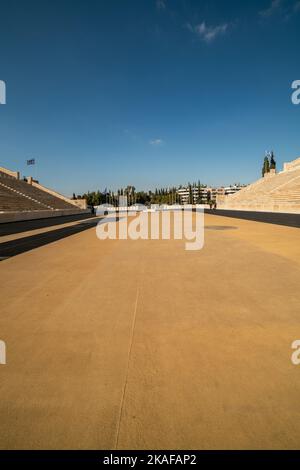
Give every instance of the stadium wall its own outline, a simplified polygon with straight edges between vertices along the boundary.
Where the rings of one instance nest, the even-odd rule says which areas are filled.
[[[31,220],[47,218],[66,216],[70,215],[85,214],[89,214],[90,210],[88,209],[82,210],[74,208],[69,210],[68,209],[62,210],[43,210],[39,211],[17,212],[10,212],[0,213],[0,224],[3,223]]]
[[[257,212],[267,212],[296,214],[300,214],[300,205],[291,205],[289,206],[285,205],[275,204],[265,203],[267,204],[259,203],[244,204],[238,203],[228,202],[228,204],[223,200],[217,200],[217,208],[221,210],[231,210]]]
[[[12,171],[3,167],[0,167],[0,172],[1,172],[9,177],[17,179],[20,179],[20,173],[15,171]]]

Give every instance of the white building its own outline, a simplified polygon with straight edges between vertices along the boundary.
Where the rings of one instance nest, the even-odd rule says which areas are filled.
[[[193,197],[193,203],[199,202],[199,198],[203,203],[207,203],[210,200],[215,201],[218,194],[219,195],[226,195],[233,194],[246,186],[244,185],[229,185],[231,186],[217,188],[211,187],[200,187],[200,198],[199,197],[199,190],[198,186],[189,188],[190,187],[185,187],[177,189],[177,194],[179,195],[181,204],[185,204],[190,203],[190,189]]]

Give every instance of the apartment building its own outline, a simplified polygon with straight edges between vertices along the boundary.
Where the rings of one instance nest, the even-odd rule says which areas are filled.
[[[190,187],[183,187],[178,189],[177,192],[180,198],[180,203],[185,204],[190,203],[190,190],[193,198],[193,203],[197,203],[201,199],[205,203],[209,202],[210,200],[215,201],[218,195],[226,195],[233,194],[242,189],[246,185],[231,185],[226,187],[220,187],[216,188],[212,187],[208,187],[208,186],[200,188],[200,198],[199,195],[199,186],[188,188]]]

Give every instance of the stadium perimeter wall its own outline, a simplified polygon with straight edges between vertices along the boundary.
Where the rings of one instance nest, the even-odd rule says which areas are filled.
[[[89,214],[91,211],[88,209],[81,210],[74,207],[74,209],[54,210],[29,211],[27,212],[10,212],[0,213],[0,224],[3,223],[31,220],[47,218],[66,216],[70,215],[85,214]]]
[[[237,202],[228,200],[226,195],[225,197],[217,197],[217,208],[220,210],[229,210],[257,212],[283,213],[292,214],[300,214],[300,204],[289,204],[263,203],[254,202],[250,204],[244,203],[239,201]]]

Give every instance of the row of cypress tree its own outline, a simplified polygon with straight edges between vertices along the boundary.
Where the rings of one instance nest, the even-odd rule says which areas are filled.
[[[265,174],[270,172],[270,170],[276,170],[276,164],[275,157],[273,151],[270,154],[265,156],[262,169],[262,176],[264,177]]]

